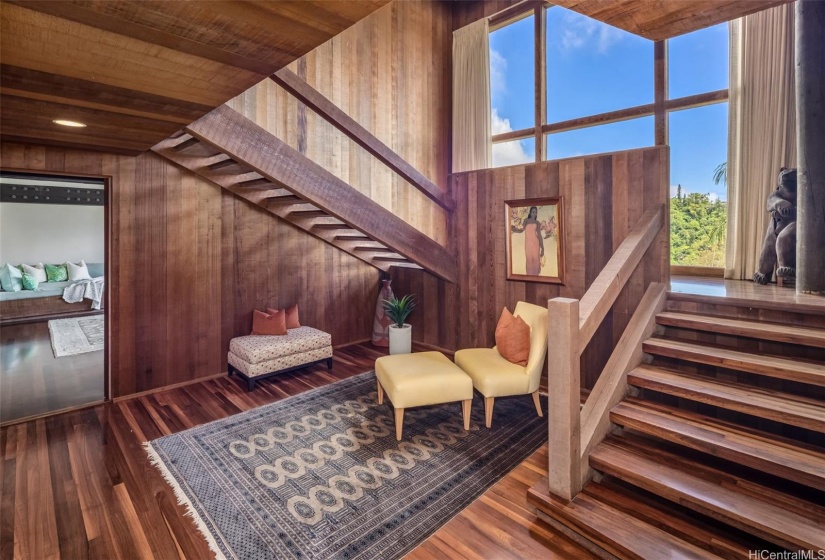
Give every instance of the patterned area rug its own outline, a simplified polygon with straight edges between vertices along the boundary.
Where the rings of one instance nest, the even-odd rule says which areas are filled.
[[[89,317],[85,317],[51,320],[48,323],[53,351],[56,358],[104,350],[104,318],[102,314]]]
[[[312,391],[146,443],[150,458],[173,488],[180,503],[185,504],[218,558],[248,559],[293,558],[395,559],[410,551],[541,446],[547,436],[546,418],[537,417],[530,396],[497,400],[492,430],[483,427],[483,400],[474,398],[471,431],[463,431],[460,403],[408,410],[405,415],[403,441],[395,440],[393,412],[388,404],[377,406],[373,371]]]

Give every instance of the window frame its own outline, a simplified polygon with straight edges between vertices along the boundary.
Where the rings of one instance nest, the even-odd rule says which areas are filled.
[[[547,161],[547,135],[650,116],[654,116],[654,131],[653,146],[667,145],[669,141],[668,118],[670,112],[701,107],[728,101],[729,88],[712,91],[671,99],[668,94],[668,41],[655,41],[653,50],[654,62],[654,103],[642,105],[550,123],[546,122],[546,94],[547,72],[546,49],[546,10],[556,7],[545,0],[531,0],[505,10],[489,18],[489,31],[492,32],[534,14],[534,54],[535,66],[534,82],[535,122],[533,127],[492,135],[492,144],[535,138],[535,162]]]

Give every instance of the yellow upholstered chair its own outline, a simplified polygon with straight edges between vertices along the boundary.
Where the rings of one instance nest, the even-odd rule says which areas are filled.
[[[547,347],[547,308],[524,302],[518,302],[513,314],[523,319],[530,328],[530,349],[527,366],[522,366],[510,362],[499,354],[496,348],[477,348],[460,350],[455,353],[455,363],[472,379],[474,388],[485,397],[485,422],[487,427],[491,427],[494,399],[498,397],[531,394],[539,416],[543,416],[538,393]]]

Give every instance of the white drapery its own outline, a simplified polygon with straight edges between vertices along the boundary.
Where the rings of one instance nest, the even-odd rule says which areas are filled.
[[[492,167],[492,142],[489,37],[488,20],[485,18],[453,32],[453,103],[452,172],[458,172]]]
[[[729,136],[727,173],[728,185],[728,221],[725,278],[750,279],[757,268],[759,255],[769,219],[766,209],[766,198],[775,187],[780,167],[796,167],[795,87],[794,82],[794,3],[789,3],[735,20],[730,23],[730,77]]]

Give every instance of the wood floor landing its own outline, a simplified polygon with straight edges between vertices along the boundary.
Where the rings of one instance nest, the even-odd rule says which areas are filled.
[[[367,344],[336,350],[332,372],[318,366],[265,381],[249,394],[239,381],[225,377],[155,394],[19,424],[0,429],[0,559],[22,558],[27,559],[62,558],[68,559],[211,558],[208,546],[156,470],[149,463],[142,442],[253,408],[372,369],[375,359],[383,354]],[[414,559],[515,559],[590,558],[589,552],[537,520],[534,508],[526,503],[527,490],[547,474],[547,450],[544,446],[407,556]]]

